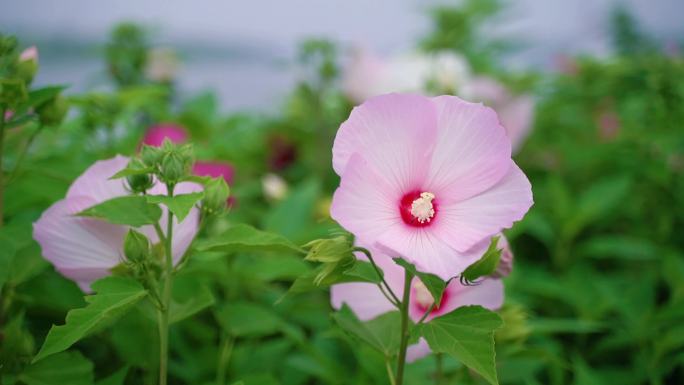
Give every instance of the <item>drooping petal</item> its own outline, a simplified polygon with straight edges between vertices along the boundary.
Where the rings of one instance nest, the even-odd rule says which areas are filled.
[[[457,280],[452,280],[447,289],[451,292],[447,301],[440,310],[440,315],[448,313],[462,306],[474,305],[478,305],[491,310],[499,309],[503,305],[504,297],[504,286],[502,281],[499,279],[486,278],[477,284],[469,286],[464,286]]]
[[[438,237],[457,250],[466,251],[484,239],[492,236],[504,229],[511,227],[514,222],[520,220],[533,204],[531,186],[526,176],[514,162],[510,161],[510,166],[507,174],[496,184],[487,190],[464,201],[440,205],[439,222],[430,228]]]
[[[431,228],[410,228],[402,223],[391,227],[380,236],[375,246],[383,252],[393,257],[400,257],[414,264],[419,271],[435,274],[445,281],[460,274],[470,265],[478,260],[484,253],[488,244],[483,242],[464,252],[459,252],[450,246],[435,235]]]
[[[331,286],[331,304],[336,309],[340,309],[345,302],[357,316],[360,320],[365,321],[372,319],[384,313],[395,310],[394,306],[387,300],[376,285],[369,283],[344,283]]]
[[[397,206],[401,195],[379,177],[364,159],[358,154],[354,154],[346,166],[345,176],[341,179],[341,183],[334,194],[331,206],[331,217],[346,229],[356,235],[366,244],[373,244],[376,238],[390,227],[401,222],[401,217]]]
[[[480,104],[466,102],[454,96],[440,96],[431,100],[437,105],[438,121],[438,130],[435,149],[432,157],[425,188],[436,195],[437,199],[443,204],[466,199],[486,190],[498,182],[508,171],[511,153],[511,144],[494,111]]]
[[[378,177],[384,180],[399,193],[405,193],[420,186],[423,182],[436,136],[436,112],[433,103],[426,97],[409,94],[390,94],[372,98],[353,110],[348,120],[340,126],[333,147],[333,167],[337,174],[342,176],[352,155],[356,153],[360,154],[368,164],[377,171]]]
[[[125,179],[108,179],[112,176],[127,166],[129,158],[119,155],[113,158],[96,162],[91,166],[73,182],[68,191],[66,198],[79,196],[90,197],[93,201],[93,205],[119,196],[128,195],[129,193],[126,188]]]
[[[93,205],[95,201],[91,198],[81,196],[67,198],[56,203],[46,210],[33,226],[34,238],[40,244],[43,256],[54,265],[57,270],[67,277],[84,284],[108,274],[108,270],[122,261],[123,257],[122,252],[123,240],[127,230],[124,226],[113,225],[100,220],[78,217],[73,215]]]
[[[421,337],[417,343],[412,345],[408,347],[406,355],[406,362],[413,362],[430,354],[431,350],[426,340]]]

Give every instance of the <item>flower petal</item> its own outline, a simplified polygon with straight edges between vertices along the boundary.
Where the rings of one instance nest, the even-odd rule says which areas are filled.
[[[462,306],[474,305],[478,305],[491,310],[495,310],[501,307],[504,301],[504,286],[502,280],[487,278],[475,285],[467,286],[462,285],[458,280],[452,280],[447,289],[450,293],[448,300],[439,311],[440,315],[448,313]]]
[[[331,206],[331,217],[336,220],[339,224],[362,240],[366,244],[373,244],[376,238],[389,227],[397,224],[402,221],[397,205],[401,195],[382,180],[359,154],[354,154],[349,161],[340,185],[334,194]]]
[[[126,233],[126,227],[114,225],[96,219],[76,217],[72,215],[94,204],[94,199],[86,197],[71,197],[57,202],[47,209],[33,226],[34,238],[41,246],[43,255],[60,272],[66,277],[82,283],[88,283],[93,280],[107,275],[110,268],[120,263],[123,258],[122,251],[123,240]]]
[[[406,355],[406,362],[411,363],[430,354],[431,350],[426,340],[421,337],[417,343],[412,345],[408,347]]]
[[[82,174],[77,178],[68,190],[66,197],[83,196],[92,198],[92,205],[120,196],[127,195],[130,193],[126,190],[125,179],[117,179],[111,180],[109,178],[127,166],[129,158],[119,155],[110,159],[98,161],[93,164]]]
[[[458,251],[465,252],[477,244],[506,228],[511,227],[514,222],[520,220],[533,204],[531,186],[526,176],[514,162],[510,161],[510,167],[508,172],[498,183],[479,195],[474,196],[464,201],[440,205],[439,220],[431,227],[438,237]]]
[[[345,283],[331,286],[331,304],[336,309],[340,309],[345,302],[352,310],[360,320],[367,321],[387,312],[394,310],[394,306],[387,300],[376,285],[369,283]]]
[[[405,193],[420,186],[423,182],[436,136],[436,116],[435,107],[427,97],[409,94],[390,94],[372,98],[353,110],[348,120],[340,126],[333,147],[333,166],[337,174],[342,176],[353,153],[359,153],[377,172],[379,177],[383,179],[399,193]]]
[[[505,130],[500,124],[496,114],[493,110],[480,104],[470,103],[453,96],[442,96],[431,99],[437,107],[438,119],[438,133],[425,188],[435,194],[441,204],[462,200],[473,196],[488,189],[500,180],[506,173],[510,165],[511,145]]]
[[[390,228],[379,237],[375,246],[383,252],[393,257],[401,257],[407,261],[414,264],[419,271],[435,274],[445,281],[460,274],[470,265],[481,258],[487,247],[488,243],[483,242],[463,253],[457,251],[444,242],[429,229],[423,228],[411,228],[402,224]]]

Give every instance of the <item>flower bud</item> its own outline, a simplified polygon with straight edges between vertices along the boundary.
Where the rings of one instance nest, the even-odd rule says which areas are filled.
[[[150,245],[148,240],[145,235],[132,229],[130,229],[127,234],[124,241],[124,254],[128,260],[135,263],[144,261],[150,253]]]
[[[161,163],[160,178],[165,184],[175,184],[184,176],[189,172],[189,168],[181,155],[174,150],[163,155]]]
[[[326,263],[333,263],[338,262],[353,255],[351,242],[345,236],[337,236],[337,237],[326,239],[320,239],[312,241],[303,246],[309,249],[308,253],[304,260]]]
[[[126,178],[129,186],[132,192],[137,193],[143,193],[149,189],[154,185],[154,181],[151,174],[138,174],[136,175],[131,175]],[[128,167],[130,169],[141,170],[146,168],[146,167],[142,160],[135,158],[129,162]]]
[[[513,254],[509,244],[505,237],[502,234],[499,239],[497,247],[501,249],[501,253],[499,263],[495,271],[490,275],[494,278],[502,278],[506,277],[511,273],[513,266]]]
[[[205,192],[202,206],[202,210],[205,215],[211,215],[218,214],[224,211],[226,207],[226,203],[230,193],[230,190],[224,178],[213,178],[206,184],[204,192]]]
[[[25,81],[26,84],[30,84],[32,81],[38,69],[38,52],[37,47],[33,46],[26,49],[20,54],[18,63],[17,64],[17,73],[18,77]]]
[[[43,125],[50,126],[55,126],[61,124],[69,109],[69,105],[65,98],[58,94],[56,97],[42,104],[36,108],[36,112],[38,115],[40,121]]]
[[[140,157],[145,166],[150,167],[157,169],[160,167],[161,160],[163,156],[163,151],[159,148],[155,146],[147,145],[143,145]]]

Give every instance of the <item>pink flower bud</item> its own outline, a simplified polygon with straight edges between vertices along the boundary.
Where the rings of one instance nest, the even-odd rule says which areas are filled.
[[[37,62],[38,60],[38,50],[36,46],[32,46],[27,48],[20,54],[19,60],[22,61],[26,61],[33,60]]]

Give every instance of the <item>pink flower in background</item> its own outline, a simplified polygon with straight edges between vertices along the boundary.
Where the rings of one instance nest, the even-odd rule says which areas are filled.
[[[620,122],[619,117],[613,110],[605,109],[599,114],[598,119],[599,137],[604,141],[611,141],[617,138],[620,132],[621,125]]]
[[[208,176],[214,178],[222,177],[230,187],[233,183],[234,173],[234,168],[230,164],[223,162],[216,162],[196,161],[193,166],[192,171],[193,174],[199,176]],[[231,194],[227,200],[226,203],[228,207],[233,207],[236,203],[235,197]]]
[[[178,144],[185,143],[188,139],[188,135],[185,129],[181,126],[170,123],[166,123],[153,126],[148,129],[143,139],[143,144],[157,147],[161,146],[165,138],[167,138],[172,142]]]
[[[503,303],[504,295],[504,288],[500,279],[486,278],[477,285],[471,286],[464,286],[457,280],[452,280],[448,285],[440,302],[427,317],[427,321],[450,312],[461,306],[474,305],[479,305],[492,310],[498,309]],[[390,311],[396,310],[380,291],[376,285],[368,283],[345,283],[331,286],[331,305],[338,310],[343,304],[347,304],[361,320],[366,321]],[[424,314],[434,304],[434,299],[428,290],[417,277],[412,282],[409,303],[409,315],[414,322],[418,322]],[[383,256],[376,250],[371,250],[375,260],[383,271],[385,280],[395,293],[401,293],[403,289],[404,279],[403,269],[397,265],[387,256]],[[418,343],[409,347],[406,360],[410,362],[429,354],[430,350],[425,340],[421,338]],[[365,259],[365,256],[358,254],[358,259]]]
[[[353,110],[348,120],[341,125],[333,145],[333,167],[342,180],[332,200],[331,217],[356,236],[360,243],[371,245],[394,257],[401,256],[422,271],[433,273],[446,280],[457,275],[483,255],[491,237],[523,217],[532,204],[531,186],[525,175],[511,159],[511,144],[494,111],[480,104],[469,103],[452,96],[428,97],[406,94],[391,94],[373,98]]]
[[[497,111],[501,122],[511,140],[513,152],[517,150],[530,133],[533,118],[534,106],[534,101],[530,95],[514,95],[502,84],[493,79],[485,77],[475,77],[462,89],[462,94],[470,100],[483,103]]]
[[[34,225],[34,238],[41,245],[43,256],[64,276],[75,281],[85,291],[89,291],[90,283],[109,274],[110,269],[123,261],[123,241],[129,227],[111,224],[101,220],[74,216],[78,212],[109,199],[130,194],[123,179],[110,180],[109,178],[128,164],[129,158],[121,156],[110,159],[96,162],[74,181],[67,193],[66,197],[49,207]],[[199,210],[194,207],[183,222],[174,226],[173,249],[174,264],[178,262],[189,246],[198,231]],[[179,183],[174,191],[179,194],[202,190],[199,185],[192,183]],[[152,226],[144,226],[139,229],[155,244],[159,240]],[[166,187],[159,183],[148,192],[152,194],[166,194]],[[162,205],[163,213],[160,223],[165,232],[167,213],[166,208]]]
[[[39,55],[38,54],[38,50],[36,46],[31,46],[22,51],[19,57],[20,62],[21,61],[26,61],[33,60],[37,62],[38,60]]]
[[[442,52],[431,54],[415,53],[386,58],[379,57],[364,49],[356,49],[353,53],[350,61],[345,67],[342,82],[342,89],[351,100],[357,103],[361,103],[372,97],[393,92],[422,92],[431,84],[438,89],[454,91],[467,82],[470,72],[469,67],[464,58],[451,52]]]

